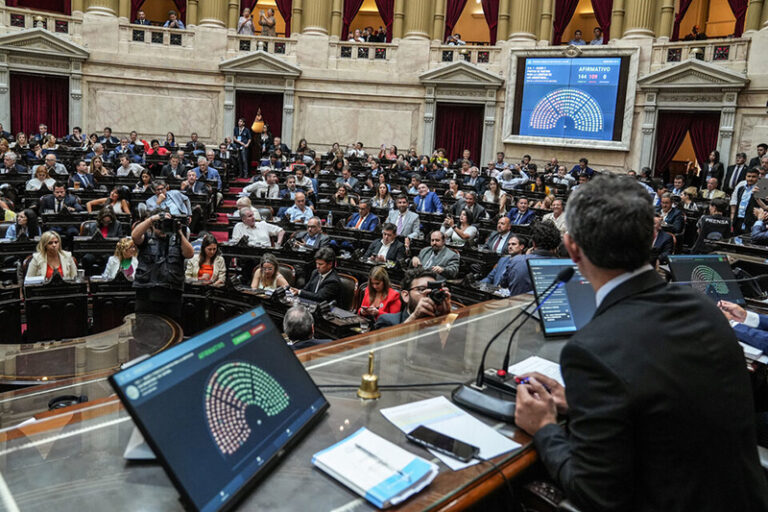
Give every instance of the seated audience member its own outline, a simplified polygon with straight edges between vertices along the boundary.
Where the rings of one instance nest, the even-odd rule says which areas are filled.
[[[730,200],[730,213],[732,224],[734,234],[739,234],[745,231],[750,230],[755,220],[753,213],[755,205],[755,200],[753,197],[759,177],[759,172],[755,169],[749,169],[746,173],[745,181],[739,183],[735,188]]]
[[[205,144],[199,140],[199,135],[195,132],[190,133],[190,141],[188,141],[184,147],[184,150],[192,156],[196,157],[204,154],[205,150]]]
[[[77,272],[77,268],[71,253],[67,252],[62,249],[61,238],[55,231],[47,231],[42,234],[38,243],[36,251],[29,262],[25,279],[36,277],[43,277],[46,281],[51,279],[54,273],[58,273],[63,279],[75,279]]]
[[[668,228],[671,233],[677,236],[683,232],[685,224],[685,220],[683,212],[678,208],[672,206],[672,196],[669,192],[662,195],[661,202],[661,209],[662,227]]]
[[[133,23],[139,25],[150,26],[151,22],[146,18],[146,14],[143,10],[139,10],[137,13],[137,17],[134,21]]]
[[[542,175],[536,175],[534,179],[534,183],[533,183],[528,186],[528,190],[532,192],[541,193],[548,195],[552,192],[549,187],[545,185],[544,179]]]
[[[396,209],[392,209],[389,213],[386,222],[396,225],[397,235],[409,238],[416,238],[420,233],[420,220],[418,214],[409,210],[409,199],[405,194],[401,194],[397,197],[396,204]]]
[[[350,191],[355,190],[358,184],[357,178],[353,177],[348,167],[344,167],[341,172],[342,172],[341,176],[336,179],[335,182],[337,186],[343,185],[343,186],[347,187]]]
[[[368,285],[365,289],[363,298],[358,313],[359,315],[370,319],[375,320],[382,314],[395,314],[400,312],[402,307],[402,301],[399,293],[391,287],[389,276],[384,266],[376,266],[371,271],[369,275]]]
[[[53,153],[58,147],[56,136],[51,134],[47,136],[45,141],[42,145],[43,153],[46,154]],[[4,147],[2,152],[8,151],[8,147]]]
[[[317,186],[310,177],[306,176],[306,171],[305,167],[297,166],[295,169],[295,180],[296,186],[302,189],[306,193],[310,194],[317,193],[316,186]]]
[[[342,287],[340,279],[334,268],[335,267],[336,257],[334,251],[329,247],[322,247],[316,251],[314,256],[316,268],[312,272],[308,281],[302,289],[291,288],[292,293],[298,297],[317,302],[322,302],[336,300],[341,296]]]
[[[371,206],[374,208],[385,209],[389,210],[393,208],[394,204],[394,201],[391,195],[387,183],[381,183],[376,186],[376,194],[371,200]]]
[[[279,197],[282,199],[289,199],[294,200],[297,192],[301,191],[296,185],[296,180],[294,176],[287,176],[285,183],[285,188],[280,190]]]
[[[579,159],[579,163],[575,165],[570,171],[570,175],[575,178],[582,175],[586,175],[588,179],[591,179],[595,171],[588,166],[588,159],[583,157]]]
[[[488,218],[488,214],[485,208],[478,203],[478,194],[474,191],[469,191],[464,194],[463,199],[457,201],[451,209],[451,214],[454,216],[458,216],[463,209],[468,209],[474,219]]]
[[[507,217],[500,217],[497,222],[497,230],[492,233],[491,234],[483,245],[483,249],[494,252],[501,255],[505,253],[508,241],[512,235],[511,230],[511,220]]]
[[[512,169],[506,169],[501,174],[501,179],[498,181],[502,189],[508,192],[510,192],[523,186],[529,182],[529,177],[524,170],[520,169],[516,171],[520,173],[520,176],[515,176],[515,172]]]
[[[331,203],[335,205],[347,205],[356,206],[356,202],[354,197],[350,196],[347,188],[343,185],[339,185],[336,192],[331,199]]]
[[[147,211],[151,213],[158,209],[166,211],[175,216],[186,215],[188,216],[192,214],[192,209],[190,201],[188,197],[178,190],[169,190],[166,183],[161,180],[154,180],[153,185],[155,195],[147,199],[145,203]]]
[[[277,225],[263,221],[256,221],[253,212],[250,208],[241,208],[239,212],[241,220],[234,227],[231,239],[232,242],[239,242],[243,236],[248,236],[248,246],[259,247],[272,246],[271,237],[275,236],[277,238],[276,245],[281,246],[285,235],[285,231]]]
[[[98,211],[96,222],[86,224],[87,229],[83,233],[84,236],[92,237],[95,233],[99,232],[103,238],[118,238],[123,236],[123,225],[118,221],[114,212],[111,208],[105,207]]]
[[[680,208],[685,211],[698,212],[698,207],[696,204],[695,200],[697,196],[697,191],[696,187],[688,187],[683,191],[682,200],[681,198]]]
[[[116,214],[131,214],[130,204],[126,198],[123,190],[125,187],[116,188],[111,190],[108,197],[95,199],[86,203],[86,209],[90,214],[94,208],[109,208]]]
[[[278,199],[280,194],[280,190],[277,173],[271,171],[267,173],[265,181],[259,180],[243,188],[242,195],[248,195],[255,194],[256,197],[261,198]]]
[[[127,137],[122,137],[118,146],[115,147],[111,154],[113,160],[118,160],[121,155],[127,155],[129,158],[129,160],[134,160],[136,156],[134,150],[133,146],[131,146]]]
[[[706,188],[702,192],[702,198],[705,199],[710,200],[727,197],[724,191],[718,189],[719,185],[717,178],[712,178],[708,179]]]
[[[144,169],[142,166],[136,163],[132,163],[129,156],[126,154],[120,154],[119,159],[120,165],[115,171],[116,176],[120,177],[131,176],[138,178],[141,173]]]
[[[103,135],[99,138],[98,142],[102,144],[110,144],[115,145],[119,144],[120,140],[112,135],[112,129],[109,127],[105,127],[103,131]]]
[[[279,271],[279,263],[276,257],[270,253],[266,253],[261,258],[259,266],[255,269],[250,287],[257,290],[273,291],[279,288],[285,288],[289,287],[289,283]]]
[[[570,45],[585,45],[588,43],[583,39],[582,35],[582,31],[577,29],[574,33],[574,37],[567,43]]]
[[[199,252],[186,262],[186,268],[185,275],[186,279],[196,280],[212,286],[222,286],[226,283],[227,274],[225,262],[216,239],[212,234],[207,233],[202,236],[202,240]]]
[[[486,181],[484,177],[479,176],[479,169],[476,167],[471,167],[469,171],[469,176],[465,177],[464,181],[464,185],[473,187],[478,194],[482,194],[486,187]]]
[[[488,181],[488,186],[482,196],[482,201],[488,203],[493,204],[499,207],[499,213],[503,215],[506,211],[507,193],[502,190],[497,179],[492,177]]]
[[[41,213],[59,213],[66,209],[72,212],[78,212],[84,210],[79,202],[79,198],[73,194],[69,194],[65,184],[57,181],[53,186],[53,194],[49,194],[40,198],[39,209]]]
[[[292,223],[305,224],[315,215],[311,208],[306,205],[306,197],[304,193],[298,190],[295,195],[294,204],[285,211],[285,217]]]
[[[532,223],[535,219],[535,212],[529,209],[529,200],[525,197],[518,197],[516,208],[511,208],[507,216],[511,221],[513,225],[523,225]]]
[[[418,185],[418,192],[414,199],[414,205],[417,212],[421,212],[443,214],[443,207],[439,198],[435,192],[429,190],[428,186],[424,182]]]
[[[68,185],[73,188],[91,189],[95,188],[96,184],[93,176],[89,172],[88,166],[84,159],[79,159],[75,165],[75,172],[69,179]]]
[[[161,171],[161,176],[164,178],[175,178],[181,180],[185,179],[187,170],[185,168],[181,163],[178,154],[174,153],[170,155],[168,164],[164,165]]]
[[[0,166],[0,174],[13,173],[19,173],[17,174],[28,173],[28,168],[18,163],[17,162],[17,154],[11,151],[6,151],[3,155],[3,162]]]
[[[108,260],[105,268],[101,276],[102,279],[113,280],[117,276],[118,272],[122,272],[125,277],[132,281],[136,270],[138,266],[137,251],[136,247],[131,237],[123,237],[117,243],[114,254]]]
[[[46,155],[44,154],[40,143],[36,141],[32,141],[29,146],[29,150],[25,153],[24,157],[29,164],[42,162]]]
[[[183,22],[177,18],[177,13],[173,10],[168,11],[168,20],[164,23],[163,27],[167,28],[184,29],[186,28]]]
[[[103,160],[99,157],[94,157],[90,162],[88,166],[88,174],[92,176],[95,182],[95,186],[99,186],[100,189],[105,186],[101,185],[100,182],[106,181],[102,179],[114,176],[114,173],[108,168],[103,165]]]
[[[279,154],[286,156],[291,154],[291,150],[287,145],[282,142],[280,137],[274,137],[271,145],[270,146],[270,152],[279,151]]]
[[[755,208],[755,214],[756,220],[752,227],[751,234],[751,242],[761,244],[768,245],[768,227],[766,227],[766,221],[768,221],[768,211],[761,208]]]
[[[197,160],[198,166],[192,170],[194,171],[198,180],[203,181],[215,181],[218,191],[222,191],[222,181],[219,172],[215,169],[209,166],[209,160],[204,156],[200,156]]]
[[[673,181],[673,186],[670,193],[674,196],[682,197],[685,187],[685,178],[681,175],[676,175]]]
[[[501,286],[514,257],[524,253],[527,247],[527,239],[521,235],[511,234],[505,246],[507,254],[501,257],[497,263],[488,275],[479,282],[483,283],[490,284],[494,286]]]
[[[556,175],[552,177],[552,183],[557,186],[563,187],[567,190],[576,185],[576,178],[568,174],[567,170],[565,166],[559,165],[561,166],[557,166],[557,171]]]
[[[657,262],[661,264],[667,264],[669,255],[674,251],[674,241],[673,237],[662,229],[662,224],[663,222],[661,214],[655,214],[654,221],[654,236],[652,244],[651,259],[650,263],[655,266]]]
[[[146,156],[164,156],[168,155],[170,151],[166,148],[160,145],[159,140],[155,139],[152,139],[148,147],[145,152]],[[138,143],[142,144],[143,140]]]
[[[593,30],[593,34],[594,36],[592,40],[591,40],[589,44],[592,45],[600,45],[604,44],[604,39],[602,29],[599,27],[595,27]]]
[[[564,205],[562,199],[553,199],[551,206],[551,213],[546,214],[542,219],[544,221],[550,221],[557,227],[561,234],[561,235],[565,233],[567,229],[566,222],[566,217]]]
[[[57,162],[57,158],[55,154],[49,154],[45,156],[44,162],[50,176],[70,176],[66,168],[63,164]]]
[[[318,217],[314,216],[307,221],[306,227],[306,231],[297,231],[292,238],[298,246],[307,249],[315,249],[327,246],[331,243],[330,237],[322,232],[322,220]]]
[[[262,220],[261,214],[258,209],[252,206],[252,203],[249,197],[239,197],[236,202],[236,210],[230,215],[234,218],[239,218],[240,215],[239,210],[245,207],[251,208],[254,213],[255,220]]]
[[[371,242],[363,256],[363,258],[378,262],[396,262],[405,259],[405,246],[397,238],[395,225],[390,223],[384,223],[381,230],[382,238]]]
[[[445,296],[443,302],[436,304],[429,296],[430,292],[429,283],[438,281],[438,274],[425,268],[417,268],[406,272],[403,280],[400,295],[403,302],[403,306],[399,313],[380,314],[374,325],[374,329],[378,329],[415,321],[422,318],[442,316],[450,312],[450,292],[444,288]]]
[[[104,162],[112,162],[112,158],[105,152],[102,143],[96,143],[91,147],[91,151],[85,156],[85,160],[89,161],[97,157],[101,159],[103,163]]]
[[[30,191],[37,191],[44,187],[50,191],[52,190],[56,182],[53,178],[50,177],[46,168],[44,165],[38,165],[35,169],[34,177],[27,181],[25,186],[25,190]]]
[[[371,212],[371,208],[367,200],[361,200],[361,201],[358,207],[358,213],[353,214],[347,223],[345,228],[365,231],[375,231],[379,224],[379,218]]]
[[[586,174],[582,174],[578,176],[578,180],[576,186],[572,187],[571,192],[572,192],[576,191],[579,187],[585,184],[589,181],[589,177]]]
[[[8,227],[5,233],[4,240],[11,241],[15,241],[22,235],[31,240],[43,234],[38,223],[38,217],[34,210],[28,208],[21,211],[16,215],[15,222]]]
[[[474,217],[469,209],[465,208],[460,211],[458,225],[454,220],[453,216],[447,216],[439,230],[445,235],[447,242],[457,246],[473,246],[478,236],[478,231],[476,226],[474,226]]]
[[[16,136],[16,140],[10,146],[17,155],[21,155],[29,149],[29,142],[26,135],[22,132],[18,132]]]
[[[463,199],[464,195],[464,191],[459,189],[459,185],[456,179],[450,179],[448,183],[448,187],[444,194],[444,198],[449,199],[453,199],[458,200]],[[415,187],[412,184],[413,190],[413,195],[418,194],[418,182]],[[411,193],[410,188],[408,193]]]
[[[211,192],[208,185],[203,181],[198,180],[196,172],[192,169],[187,172],[187,178],[180,183],[180,190],[186,194],[203,195],[207,195]]]
[[[140,173],[139,179],[135,185],[133,191],[135,193],[146,194],[144,193],[154,194],[154,191],[152,181],[152,175],[149,170],[145,170]]]
[[[408,194],[414,195],[418,194],[418,188],[422,181],[421,176],[415,173],[411,175],[411,179],[407,189]],[[458,189],[458,185],[455,185],[456,189]],[[451,188],[449,182],[449,189]],[[455,184],[455,180],[454,181]]]
[[[512,258],[500,285],[509,289],[511,296],[532,292],[533,288],[527,266],[527,260],[533,258],[550,258],[555,257],[561,241],[560,233],[552,222],[536,222],[531,225],[531,249],[525,254],[521,254]]]
[[[318,339],[314,337],[314,321],[313,317],[305,306],[298,304],[288,309],[283,320],[283,332],[288,341],[288,345],[294,350],[302,349],[330,342],[330,339]]]
[[[740,306],[732,302],[724,300],[719,300],[718,306],[725,316],[730,322],[737,339],[743,343],[759,349],[768,354],[768,315],[760,314],[751,311],[747,311]]]
[[[440,230],[435,230],[430,235],[430,246],[422,249],[419,254],[411,259],[411,266],[415,268],[420,266],[441,276],[446,279],[455,279],[459,271],[460,257],[456,252],[445,246],[445,236]],[[410,250],[410,239],[406,239],[406,248]]]
[[[705,254],[711,252],[713,248],[708,242],[720,240],[731,237],[731,226],[729,217],[727,216],[728,202],[725,198],[716,198],[711,201],[708,208],[708,215],[702,215],[697,222],[698,237],[691,250],[691,254]],[[753,233],[757,224],[753,225]],[[751,241],[755,241],[754,234]],[[762,221],[760,225],[765,225]]]

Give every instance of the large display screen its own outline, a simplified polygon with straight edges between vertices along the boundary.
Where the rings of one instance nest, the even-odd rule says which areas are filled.
[[[185,499],[188,508],[209,512],[231,507],[255,479],[268,471],[270,465],[329,405],[263,309],[258,307],[137,364],[111,377],[110,381],[154,452]]]
[[[516,135],[587,140],[601,140],[608,141],[621,140],[628,59],[621,57],[599,57],[595,58],[521,58],[518,64],[518,81],[514,131]]]
[[[595,293],[590,282],[580,273],[576,264],[570,259],[562,259],[548,258],[546,259],[531,259],[527,261],[536,299],[540,306],[539,313],[545,336],[560,336],[572,334],[590,321],[596,309]],[[547,296],[542,294],[553,282],[562,270],[569,267],[575,270],[572,278],[562,287],[555,289],[550,298],[543,302]]]

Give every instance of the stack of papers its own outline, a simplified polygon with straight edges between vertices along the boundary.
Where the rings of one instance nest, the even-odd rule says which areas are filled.
[[[479,448],[479,458],[484,459],[489,459],[520,447],[521,445],[513,441],[471,415],[452,403],[446,398],[442,396],[434,398],[381,410],[382,415],[405,433],[409,433],[419,426],[423,425],[433,430]],[[478,461],[463,462],[446,455],[430,450],[437,457],[451,469],[458,470],[477,463]]]
[[[438,466],[403,449],[363,427],[353,434],[332,446],[315,454],[312,459],[313,464],[379,508],[386,508],[399,503],[426,487],[438,474]]]

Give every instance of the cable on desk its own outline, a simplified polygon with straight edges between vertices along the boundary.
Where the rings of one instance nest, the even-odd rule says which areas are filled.
[[[421,388],[432,387],[453,386],[462,385],[464,382],[437,382],[435,383],[398,384],[386,385],[378,385],[379,389],[398,389]],[[355,384],[320,384],[316,386],[319,388],[357,389],[361,385],[357,383]]]
[[[513,489],[510,482],[506,476],[503,472],[502,468],[495,464],[491,459],[487,459],[476,456],[475,458],[480,461],[487,463],[493,467],[495,471],[499,473],[502,477],[504,481],[511,500],[514,502],[514,494]]]

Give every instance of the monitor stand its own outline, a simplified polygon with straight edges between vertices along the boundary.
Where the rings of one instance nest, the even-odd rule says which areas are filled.
[[[140,431],[134,425],[134,427],[127,445],[124,452],[123,457],[127,460],[147,461],[156,460],[156,457],[149,445],[145,441]]]

